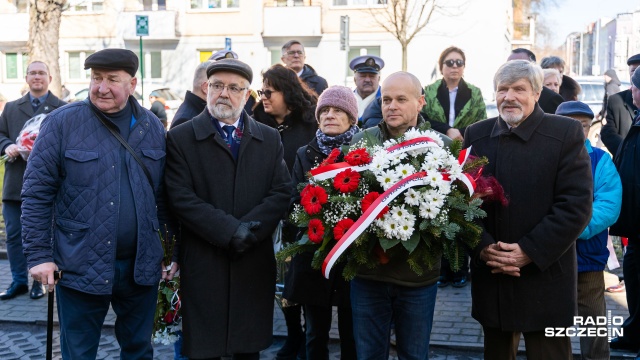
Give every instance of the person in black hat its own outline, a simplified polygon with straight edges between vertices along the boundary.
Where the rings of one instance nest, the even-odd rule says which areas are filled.
[[[385,66],[384,62],[380,57],[372,55],[363,55],[352,59],[349,65],[354,72],[354,82],[356,86],[354,93],[358,102],[358,116],[360,122],[364,111],[371,102],[375,99],[379,99],[381,95],[379,83],[380,79],[380,70]]]
[[[618,220],[610,229],[610,234],[629,238],[623,261],[623,271],[629,312],[629,316],[622,325],[622,331],[624,335],[611,340],[610,347],[614,349],[620,349],[638,351],[636,359],[640,359],[640,224],[638,220],[640,216],[640,194],[638,188],[640,181],[640,172],[638,168],[638,159],[640,155],[640,114],[636,114],[633,123],[615,155],[614,161],[622,182],[622,209]],[[640,104],[640,71],[635,70],[631,78],[631,90],[633,101],[637,108]],[[640,56],[631,57],[629,62],[640,61]]]
[[[138,58],[132,51],[121,49],[105,49],[88,56],[84,67],[91,70],[89,99],[70,104],[49,114],[41,129],[27,164],[22,191],[22,241],[31,276],[52,290],[54,286],[54,271],[59,270],[63,274],[56,287],[62,358],[67,359],[96,359],[104,319],[111,305],[117,316],[115,328],[123,359],[149,359],[154,356],[151,344],[159,279],[172,277],[178,268],[177,263],[166,269],[162,264],[163,250],[157,233],[167,222],[164,194],[165,131],[159,120],[148,110],[141,107],[133,96],[137,81]],[[117,137],[129,145],[127,149]]]
[[[166,187],[171,206],[181,225],[181,249],[180,253],[184,343],[183,354],[190,358],[210,359],[228,355],[244,360],[259,359],[259,352],[271,345],[272,339],[276,270],[274,251],[271,235],[288,207],[291,197],[290,175],[283,159],[283,147],[277,130],[257,122],[243,110],[254,74],[247,64],[235,59],[224,59],[215,62],[207,68],[208,84],[207,105],[205,110],[190,121],[170,130],[167,135],[167,163],[165,171]]]
[[[638,108],[633,102],[631,88],[618,93],[608,96],[605,121],[600,133],[601,138],[607,149],[611,154],[615,155],[622,141],[626,136],[631,126],[633,119]],[[627,63],[629,71],[629,77],[633,76],[634,72],[640,65],[640,54],[636,54],[627,59]]]
[[[604,270],[610,255],[607,245],[608,237],[608,227],[614,224],[619,215],[622,198],[622,187],[618,173],[611,159],[610,155],[603,150],[592,146],[588,138],[589,129],[594,118],[594,114],[588,105],[579,101],[568,101],[560,104],[556,111],[556,115],[566,116],[580,121],[586,139],[585,145],[591,161],[591,171],[593,179],[593,200],[591,221],[576,240],[576,251],[578,268],[577,287],[577,295],[578,315],[585,319],[606,318],[606,313]],[[610,355],[607,335],[602,336],[580,337],[580,347],[582,358],[587,359],[608,359]],[[592,328],[598,327],[593,323]]]

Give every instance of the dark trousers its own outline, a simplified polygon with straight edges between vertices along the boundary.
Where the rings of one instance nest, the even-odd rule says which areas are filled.
[[[605,287],[603,271],[578,272],[577,300],[578,308],[578,315],[585,319],[589,318],[594,319],[599,316],[606,316],[606,304],[604,296],[604,291]],[[588,337],[580,337],[580,347],[583,360],[609,359],[610,355],[609,350],[608,338],[605,336],[590,336]],[[596,325],[583,327],[598,327]]]
[[[328,360],[329,356],[328,343],[332,320],[332,306],[304,305],[306,329],[306,348],[307,360]],[[340,306],[338,309],[338,327],[340,339],[341,359],[345,360],[356,359],[356,355],[355,342],[353,334],[353,323],[351,306]]]
[[[133,280],[134,260],[116,260],[115,265],[115,273],[111,295],[93,295],[58,285],[56,291],[60,329],[60,339],[62,358],[72,360],[96,359],[102,326],[110,304],[117,316],[115,324],[115,334],[121,349],[120,355],[122,360],[135,359],[153,359],[153,349],[151,340],[157,297],[157,286],[139,286]]]
[[[8,256],[12,278],[12,282],[19,284],[28,284],[28,271],[26,258],[23,252],[21,233],[21,224],[20,220],[21,214],[21,202],[17,201],[4,201],[2,210],[5,223],[7,256]]]
[[[640,239],[635,239],[629,238],[629,241],[623,262],[623,271],[626,290],[626,294],[629,312],[629,316],[625,321],[622,326],[624,337],[629,342],[635,344],[640,343]]]
[[[257,353],[253,353],[235,354],[233,356],[233,360],[259,360],[260,356],[258,351]],[[211,360],[220,360],[223,358],[219,357],[208,359]]]
[[[570,337],[545,337],[544,331],[537,331],[535,332],[526,332],[522,333],[525,340],[526,354],[527,360],[573,360],[571,345]],[[484,359],[509,360],[515,360],[518,349],[521,333],[519,332],[503,331],[498,329],[483,327],[484,337]]]

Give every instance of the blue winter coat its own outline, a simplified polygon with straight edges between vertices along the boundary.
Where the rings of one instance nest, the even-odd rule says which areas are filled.
[[[607,249],[608,227],[615,223],[620,213],[622,198],[622,187],[619,175],[609,155],[603,150],[592,147],[588,138],[585,143],[591,161],[594,189],[594,196],[591,220],[578,239],[576,244],[578,267],[578,272],[597,271],[603,271],[609,256],[609,250]]]
[[[111,293],[114,275],[119,202],[120,153],[122,145],[99,120],[86,102],[76,102],[52,112],[42,126],[27,165],[22,192],[22,231],[23,247],[29,268],[47,262],[53,262],[64,272],[60,285],[88,293],[102,295]],[[127,152],[125,156],[135,203],[138,229],[134,279],[138,285],[157,285],[161,274],[162,247],[158,236],[159,224],[158,214],[164,214],[164,203],[162,199],[165,156],[165,133],[161,123],[150,111],[142,108],[131,96],[128,101],[133,107],[133,115],[136,119],[127,141],[150,171],[154,189],[137,161]]]

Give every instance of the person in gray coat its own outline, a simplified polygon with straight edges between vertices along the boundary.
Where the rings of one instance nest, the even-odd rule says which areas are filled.
[[[28,275],[27,262],[23,252],[20,218],[22,213],[20,193],[23,183],[23,178],[27,162],[20,154],[16,141],[23,127],[28,120],[39,114],[46,114],[66,104],[47,89],[52,78],[47,65],[40,61],[33,61],[27,68],[25,79],[30,91],[20,99],[7,103],[4,110],[0,116],[0,147],[2,154],[8,156],[8,160],[5,164],[5,170],[2,197],[3,205],[3,214],[6,228],[7,250],[12,278],[12,282],[5,292],[0,293],[0,300],[7,300],[28,292]],[[31,299],[37,299],[43,296],[46,290],[36,279],[33,283],[30,295]]]

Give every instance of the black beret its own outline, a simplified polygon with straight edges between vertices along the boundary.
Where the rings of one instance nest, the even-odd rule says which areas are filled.
[[[640,54],[636,54],[632,56],[627,60],[627,65],[640,64]]]
[[[217,72],[223,71],[232,72],[242,76],[247,79],[251,84],[253,76],[251,67],[239,60],[230,58],[224,58],[208,66],[206,73],[208,77]]]
[[[98,51],[92,54],[85,59],[84,66],[85,70],[90,68],[94,69],[123,70],[133,77],[135,77],[139,64],[138,56],[130,50],[124,49],[109,48]]]

